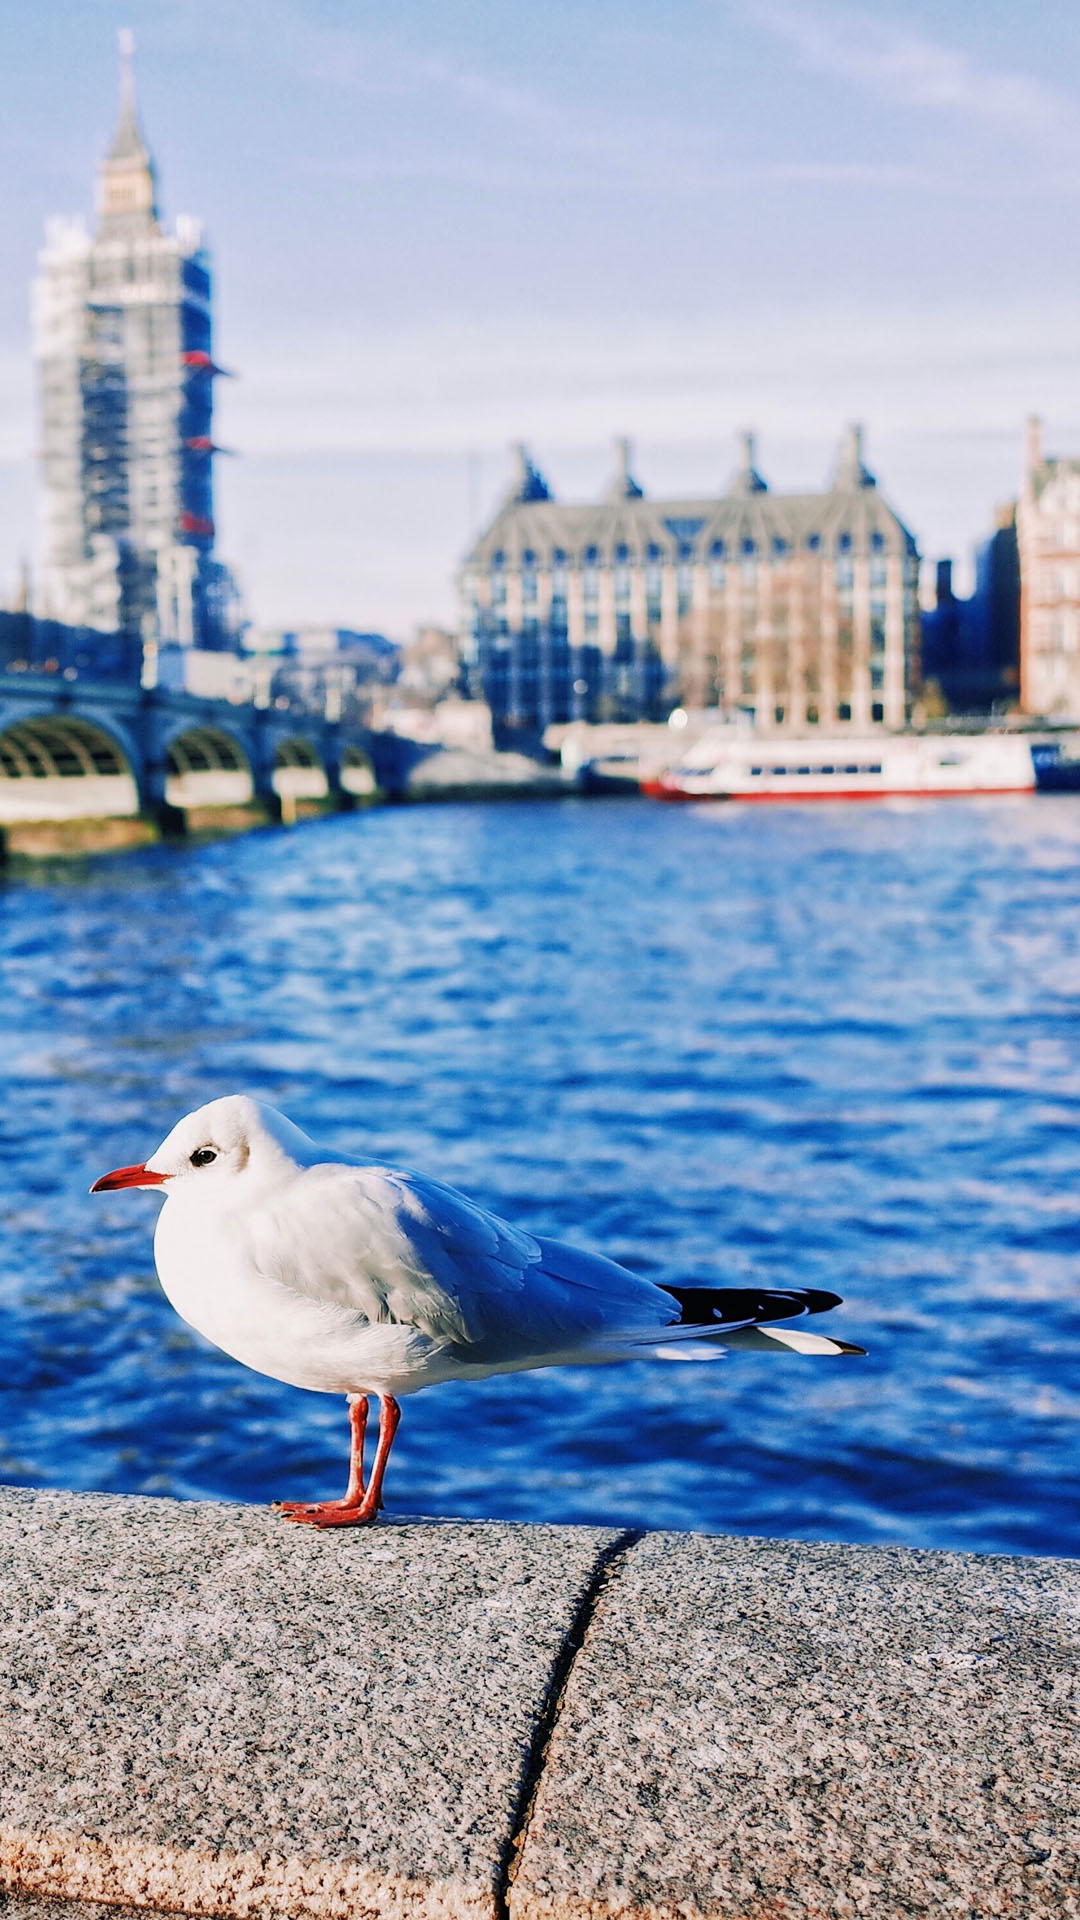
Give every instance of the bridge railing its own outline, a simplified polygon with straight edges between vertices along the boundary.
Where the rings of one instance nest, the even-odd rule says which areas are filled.
[[[140,639],[130,635],[77,628],[24,613],[0,612],[0,671],[44,673],[68,680],[89,679],[139,685],[144,655]]]

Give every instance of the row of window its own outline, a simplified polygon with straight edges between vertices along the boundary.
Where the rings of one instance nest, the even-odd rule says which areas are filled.
[[[682,612],[692,599],[694,570],[690,563],[681,560],[676,566],[676,590]],[[631,568],[619,562],[613,570],[613,588],[616,604],[629,602],[632,586]],[[662,594],[662,569],[652,562],[644,570],[645,596],[659,605]],[[599,598],[600,569],[588,562],[582,570],[582,590],[585,601]],[[538,597],[539,574],[533,567],[525,567],[521,571],[522,597],[526,604],[534,604]],[[834,568],[837,588],[842,594],[854,591],[854,564],[847,560],[839,560]],[[708,579],[712,590],[722,590],[728,582],[727,563],[718,557],[709,562]],[[568,594],[568,575],[561,566],[551,574],[551,597],[553,602],[564,602]],[[871,561],[869,580],[871,591],[880,595],[887,585],[886,563],[882,560]],[[500,603],[505,600],[508,575],[504,569],[493,566],[491,576],[492,599]],[[740,575],[745,586],[755,586],[757,578],[757,564],[752,558],[740,562]]]
[[[852,764],[843,765],[823,764],[819,766],[801,765],[794,766],[782,765],[754,765],[749,768],[750,777],[756,777],[764,775],[782,777],[792,776],[803,777],[814,775],[828,776],[839,775],[849,776],[878,775],[882,773],[882,763]]]
[[[850,701],[840,701],[836,707],[836,720],[841,723],[850,723],[852,719],[852,709]],[[804,718],[806,723],[815,726],[820,723],[820,711],[816,705],[810,704],[805,707]],[[871,721],[876,724],[884,723],[884,705],[881,701],[871,702]],[[778,725],[784,724],[786,713],[784,705],[776,705],[773,710],[774,723]],[[743,693],[748,697],[752,697],[753,687],[744,684]],[[789,769],[770,768],[769,772],[783,772]],[[826,772],[835,770],[824,766],[820,771]],[[845,767],[844,772],[853,770]],[[863,770],[875,771],[871,768]]]
[[[736,543],[727,543],[722,539],[714,539],[708,550],[710,557],[715,558],[738,555],[753,556],[763,551],[780,557],[795,550],[793,544],[777,535],[768,546],[760,545],[749,536]],[[586,566],[602,566],[609,563],[598,547],[591,545],[584,549],[581,562]],[[671,557],[669,550],[650,542],[643,552],[647,562],[663,562]],[[613,557],[614,564],[633,564],[638,557],[628,545],[620,544],[615,547]],[[836,538],[835,549],[839,555],[854,552],[856,544],[850,532],[841,532]],[[550,564],[555,569],[573,564],[571,555],[559,546],[551,551]],[[527,570],[545,564],[534,550],[524,549],[520,557],[520,567]],[[692,542],[683,540],[677,544],[676,557],[683,560],[693,560],[696,551]],[[869,547],[873,553],[885,552],[886,538],[879,530],[870,534]],[[813,532],[805,541],[806,551],[817,552],[823,548],[822,535]],[[493,569],[503,568],[508,562],[504,549],[495,549],[489,562]]]

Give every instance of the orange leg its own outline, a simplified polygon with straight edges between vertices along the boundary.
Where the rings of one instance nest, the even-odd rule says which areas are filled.
[[[351,1510],[359,1507],[365,1494],[364,1462],[364,1446],[369,1403],[366,1395],[349,1396],[348,1408],[350,1427],[350,1451],[349,1478],[346,1491],[340,1500],[323,1502],[282,1501],[274,1503],[275,1507],[288,1517],[330,1509]]]
[[[388,1459],[401,1416],[399,1404],[391,1395],[381,1395],[378,1443],[371,1476],[358,1501],[352,1504],[341,1501],[305,1505],[294,1503],[283,1509],[284,1517],[297,1523],[313,1525],[320,1528],[339,1526],[373,1524],[382,1505],[382,1488]],[[350,1489],[354,1481],[350,1473]]]

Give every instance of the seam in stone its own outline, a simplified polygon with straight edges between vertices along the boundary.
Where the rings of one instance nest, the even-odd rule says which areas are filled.
[[[510,1920],[509,1895],[522,1859],[547,1761],[573,1671],[602,1595],[612,1583],[625,1556],[645,1537],[644,1530],[626,1530],[600,1553],[553,1666],[551,1675],[536,1721],[511,1822],[510,1836],[502,1852],[494,1894],[495,1920]]]

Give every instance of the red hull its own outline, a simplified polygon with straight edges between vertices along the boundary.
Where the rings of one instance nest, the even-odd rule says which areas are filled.
[[[695,803],[716,802],[735,802],[796,804],[807,801],[873,801],[896,798],[913,799],[963,798],[1017,795],[1035,792],[1034,781],[1030,787],[927,788],[831,789],[809,789],[786,792],[758,791],[719,793],[693,793],[664,786],[657,780],[641,782],[641,791],[650,797],[671,802]]]

